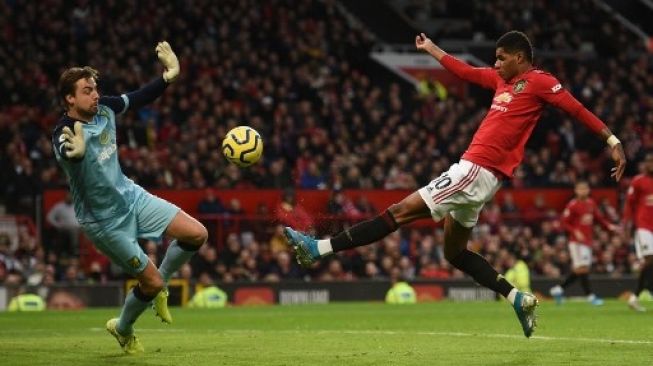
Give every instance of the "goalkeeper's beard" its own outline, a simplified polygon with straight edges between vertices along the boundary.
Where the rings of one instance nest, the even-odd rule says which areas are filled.
[[[76,113],[83,121],[87,122],[91,121],[98,111],[98,105],[94,105],[87,109],[79,108],[74,109]]]

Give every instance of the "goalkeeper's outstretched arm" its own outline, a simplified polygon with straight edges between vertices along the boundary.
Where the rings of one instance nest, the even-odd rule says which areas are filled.
[[[99,104],[105,105],[112,109],[117,114],[123,113],[130,108],[139,108],[150,103],[163,94],[167,86],[178,78],[180,71],[179,61],[168,43],[164,41],[157,44],[155,50],[160,61],[165,69],[161,77],[159,77],[145,85],[138,90],[117,96],[102,96],[99,101]]]

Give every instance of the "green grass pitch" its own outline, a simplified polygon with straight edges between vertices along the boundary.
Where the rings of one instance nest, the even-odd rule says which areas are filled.
[[[539,307],[539,325],[533,338],[525,339],[511,308],[504,302],[461,303],[447,302],[401,306],[372,303],[342,303],[338,304],[258,307],[235,307],[216,310],[197,310],[173,308],[174,324],[166,325],[158,322],[149,308],[137,323],[137,332],[147,352],[133,357],[124,355],[113,338],[104,329],[105,320],[118,314],[119,309],[97,309],[74,312],[14,313],[0,313],[0,365],[234,365],[560,365],[653,365],[653,311],[638,313],[630,311],[623,302],[609,301],[599,309],[584,303],[568,303],[559,307],[547,301]]]

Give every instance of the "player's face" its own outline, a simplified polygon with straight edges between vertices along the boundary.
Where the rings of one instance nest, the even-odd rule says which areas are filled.
[[[580,183],[575,186],[575,193],[577,197],[583,199],[588,197],[590,193],[590,188],[588,184],[586,183]]]
[[[501,78],[507,81],[511,79],[518,74],[518,70],[519,54],[511,54],[507,52],[501,47],[496,49],[496,60],[494,66],[498,73]]]
[[[645,171],[649,174],[653,174],[653,153],[648,153],[650,154],[647,154],[644,161],[644,165]]]
[[[98,111],[98,107],[99,95],[96,82],[94,78],[89,78],[87,79],[80,79],[75,84],[75,91],[74,95],[68,95],[67,100],[70,104],[70,110],[74,110],[79,116],[91,119]]]

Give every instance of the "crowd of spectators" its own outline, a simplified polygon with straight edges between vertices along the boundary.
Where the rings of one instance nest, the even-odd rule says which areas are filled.
[[[329,189],[334,191],[333,209],[340,207],[353,220],[375,211],[339,201],[338,190],[359,188],[416,189],[447,168],[461,156],[487,109],[490,98],[420,95],[402,82],[382,83],[368,69],[373,37],[363,27],[347,20],[334,0],[225,1],[216,7],[210,0],[132,3],[120,0],[103,2],[50,0],[35,2],[0,1],[0,11],[5,19],[0,33],[0,166],[3,172],[2,203],[9,214],[30,214],[42,189],[66,187],[65,177],[56,165],[49,137],[59,115],[55,86],[60,71],[72,65],[91,65],[100,71],[100,87],[105,94],[117,94],[136,89],[161,73],[153,48],[160,39],[167,39],[179,56],[183,72],[177,83],[152,105],[119,117],[119,152],[124,173],[145,188],[268,188]],[[587,0],[587,17],[572,13],[576,2],[560,2],[560,12],[554,12],[541,1],[533,1],[533,12],[518,11],[512,1],[474,2],[473,29],[491,40],[510,28],[524,29],[541,50],[592,48],[596,58],[544,58],[539,65],[551,72],[622,139],[629,161],[627,176],[635,175],[641,151],[653,147],[653,59],[627,32],[608,21],[600,28],[606,37],[589,36],[596,8]],[[195,277],[205,272],[217,280],[293,278],[311,277],[325,279],[376,278],[388,275],[395,267],[408,277],[459,276],[441,256],[442,232],[407,228],[374,247],[362,248],[330,260],[306,272],[296,267],[274,225],[265,235],[231,235],[223,251],[209,245],[182,272]],[[568,187],[579,177],[588,178],[592,186],[610,186],[608,165],[603,144],[569,117],[547,109],[527,148],[526,158],[508,185],[519,187]],[[478,227],[473,244],[500,268],[514,256],[528,258],[535,273],[552,276],[566,272],[565,241],[553,219],[534,225],[492,219],[496,206],[487,206],[485,224]],[[3,248],[0,240],[0,281],[17,274],[24,280],[38,277],[44,281],[112,278],[117,273],[98,264],[83,270],[75,256],[59,258],[51,243],[19,245],[23,252]],[[260,131],[266,144],[263,162],[245,170],[227,164],[218,147],[227,129],[245,123]],[[622,239],[599,232],[596,271],[620,274],[636,270],[636,264]],[[145,244],[149,255],[159,255],[163,247]],[[230,210],[238,210],[237,203],[229,202]]]

